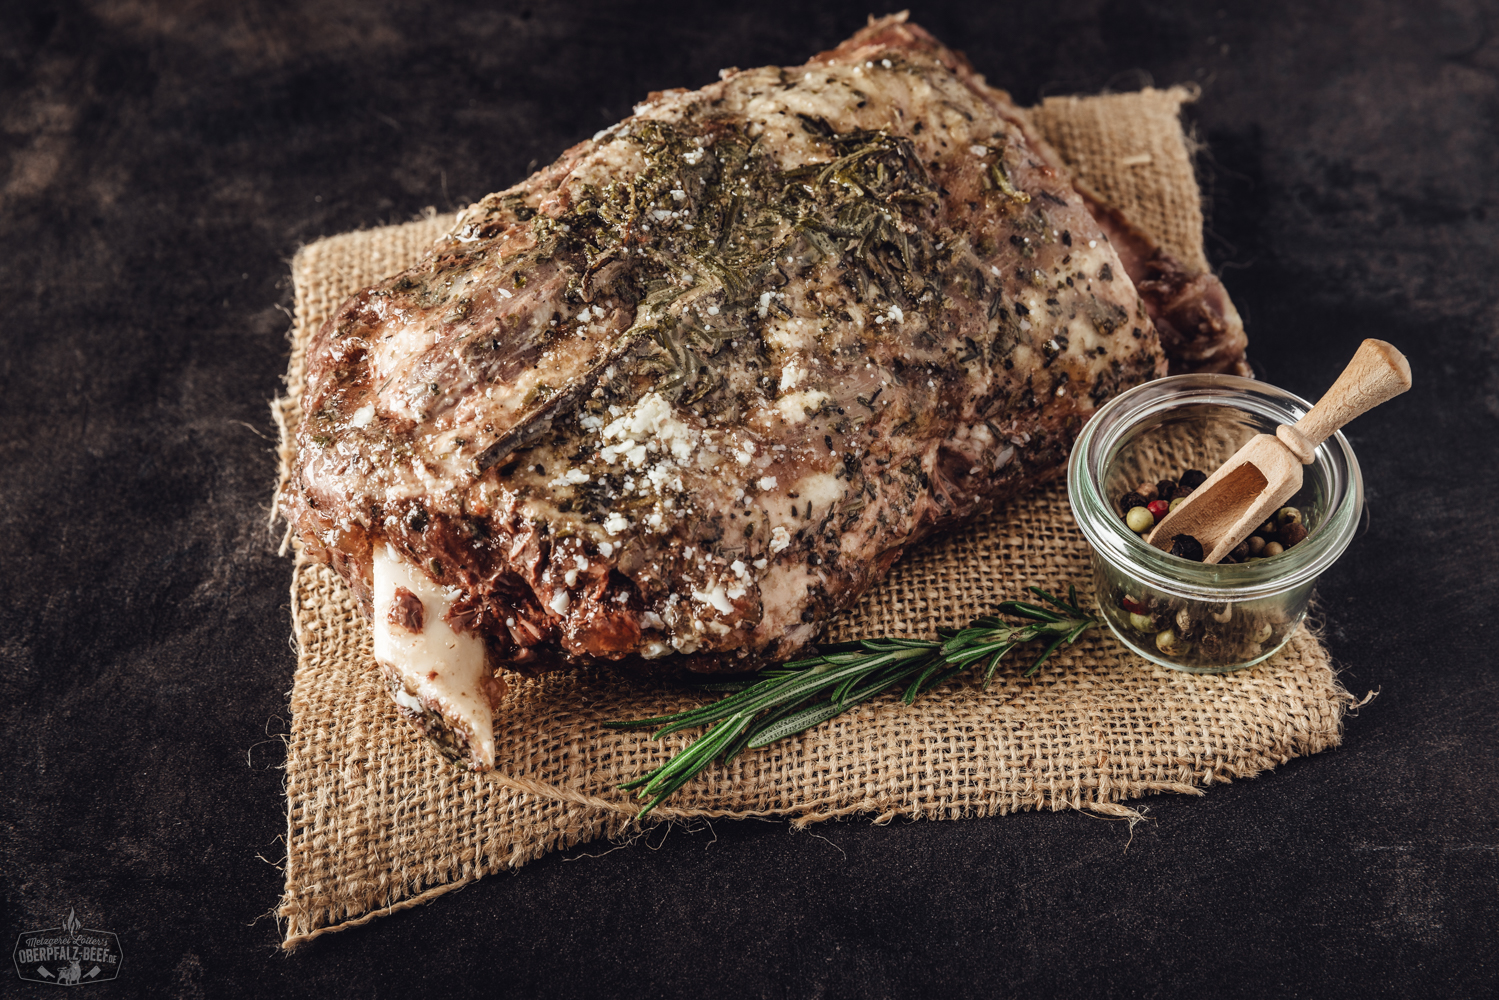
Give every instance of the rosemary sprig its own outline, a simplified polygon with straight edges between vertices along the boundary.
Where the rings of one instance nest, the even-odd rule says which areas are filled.
[[[1005,654],[1018,645],[1042,639],[1048,643],[1024,676],[1032,676],[1057,648],[1078,638],[1097,621],[1078,606],[1075,586],[1066,602],[1036,587],[1027,588],[1059,611],[1018,600],[999,603],[996,615],[977,618],[964,629],[941,629],[937,640],[878,638],[825,646],[816,655],[767,669],[750,681],[704,684],[707,690],[736,692],[716,702],[670,715],[604,724],[616,728],[660,727],[652,738],[689,728],[710,727],[687,747],[647,775],[618,787],[637,790],[637,798],[650,798],[639,814],[640,818],[718,759],[726,763],[746,748],[758,748],[803,731],[885,691],[900,687],[904,704],[975,665],[983,664],[986,689]],[[1008,624],[998,613],[1025,619],[1025,624]]]

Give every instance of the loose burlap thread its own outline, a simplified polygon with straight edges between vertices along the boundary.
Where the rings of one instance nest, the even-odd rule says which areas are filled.
[[[797,825],[844,817],[954,819],[1037,809],[1080,809],[1128,819],[1139,815],[1120,802],[1160,791],[1190,794],[1337,745],[1348,699],[1317,639],[1303,628],[1277,656],[1253,669],[1216,677],[1179,673],[1143,662],[1099,628],[1025,679],[1026,658],[1015,655],[988,689],[961,677],[907,708],[888,695],[802,734],[708,771],[654,811],[654,821],[777,816]],[[690,732],[654,742],[647,733],[604,729],[606,720],[658,715],[700,703],[702,696],[676,686],[590,669],[511,681],[496,717],[496,768],[481,776],[445,762],[395,711],[373,665],[370,632],[340,578],[296,552],[291,600],[298,651],[286,769],[288,831],[285,892],[279,906],[286,948],[429,900],[488,874],[517,867],[556,849],[632,832],[639,803],[615,787],[658,766],[692,739]],[[938,627],[960,625],[1034,584],[1059,593],[1074,583],[1091,600],[1090,554],[1070,515],[1064,487],[1055,484],[906,555],[885,582],[828,627],[830,641],[883,634],[930,637]],[[1089,183],[1188,261],[1202,262],[1199,197],[1177,115],[1187,91],[1049,100],[1033,113],[1037,128]],[[305,247],[294,260],[295,319],[287,396],[277,401],[283,482],[290,462],[307,340],[348,294],[415,261],[452,220],[435,215],[421,221],[326,239]]]

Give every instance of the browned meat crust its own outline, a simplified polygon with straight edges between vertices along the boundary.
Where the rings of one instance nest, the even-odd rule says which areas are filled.
[[[1197,372],[1233,374],[1248,377],[1253,375],[1245,357],[1247,338],[1240,317],[1220,280],[1210,273],[1191,270],[1153,242],[1118,211],[1080,188],[1095,219],[1110,239],[1153,320],[1169,363],[1169,375]]]

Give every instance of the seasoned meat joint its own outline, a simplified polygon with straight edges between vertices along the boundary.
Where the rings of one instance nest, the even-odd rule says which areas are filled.
[[[1108,397],[1168,370],[1152,310],[1171,319],[1184,364],[1230,368],[1242,361],[1242,333],[1215,280],[1184,272],[1117,217],[1100,220],[1008,100],[924,32],[894,16],[800,67],[731,71],[704,90],[656,93],[628,119],[567,151],[553,166],[468,208],[419,264],[353,296],[311,341],[295,470],[280,502],[306,548],[346,578],[374,624],[375,654],[397,704],[455,757],[478,769],[492,765],[491,707],[502,689],[497,671],[607,660],[666,670],[745,670],[793,655],[890,568],[906,546],[1056,475],[1081,424]]]

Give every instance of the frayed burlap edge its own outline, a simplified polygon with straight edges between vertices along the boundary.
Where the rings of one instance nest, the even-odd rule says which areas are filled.
[[[1342,716],[1351,703],[1318,640],[1303,628],[1275,658],[1251,670],[1221,677],[1182,674],[1143,663],[1100,631],[1055,656],[1035,678],[1026,679],[1019,660],[1000,672],[989,691],[962,679],[908,708],[887,697],[703,776],[653,813],[653,822],[777,816],[799,825],[864,814],[879,824],[897,818],[980,817],[1033,809],[1073,809],[1133,820],[1140,814],[1122,801],[1163,792],[1199,795],[1212,784],[1246,777],[1340,743]],[[286,948],[426,902],[482,877],[588,841],[637,833],[637,802],[614,786],[651,769],[688,742],[690,734],[655,742],[638,733],[603,729],[602,721],[673,711],[696,700],[678,688],[587,670],[513,682],[496,720],[497,768],[482,776],[456,770],[440,758],[394,711],[372,667],[368,631],[342,581],[297,550],[291,596],[298,652],[288,741],[286,890],[278,907]],[[829,628],[829,640],[876,634],[929,636],[939,626],[961,624],[1030,585],[1091,592],[1090,555],[1068,512],[1064,488],[1056,484],[974,523],[969,530],[908,554],[886,582]],[[1202,260],[1197,190],[1176,113],[1188,92],[1177,89],[1088,99],[1053,99],[1031,113],[1039,130],[1095,191],[1111,193],[1136,211],[1136,222],[1188,261]],[[348,293],[414,262],[452,219],[430,216],[418,222],[326,239],[305,247],[293,260],[296,317],[286,396],[275,401],[283,485],[290,466],[307,339]],[[1196,221],[1159,228],[1167,210]],[[1130,171],[1128,182],[1112,181],[1110,171]]]
[[[1180,127],[1180,107],[1198,98],[1196,85],[1087,97],[1051,97],[1027,112],[1031,121],[1072,170],[1075,182],[1119,211],[1192,270],[1209,271],[1202,240],[1204,216],[1192,161],[1193,149]]]

